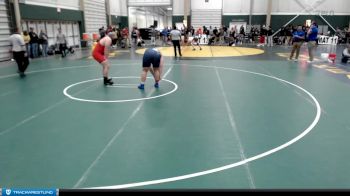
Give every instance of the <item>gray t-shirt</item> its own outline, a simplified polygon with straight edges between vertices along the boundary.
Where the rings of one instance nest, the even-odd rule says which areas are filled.
[[[153,29],[151,31],[151,37],[156,37],[157,32],[155,31],[157,30]]]
[[[171,38],[173,41],[180,40],[181,38],[181,32],[179,30],[175,29],[170,32]]]
[[[58,36],[56,37],[57,39],[57,43],[60,44],[66,44],[66,39],[64,34],[60,33],[56,35]]]

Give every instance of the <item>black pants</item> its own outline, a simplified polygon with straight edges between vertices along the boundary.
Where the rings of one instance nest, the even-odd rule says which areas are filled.
[[[59,49],[62,55],[62,57],[65,57],[66,55],[66,48],[67,50],[66,44],[59,44]]]
[[[349,59],[349,57],[343,55],[342,58],[341,62],[343,63],[347,63]]]
[[[180,41],[178,40],[174,40],[172,41],[173,43],[175,55],[175,57],[177,57],[177,53],[176,48],[177,46],[179,53],[179,55],[182,56],[181,51],[180,45]]]
[[[13,52],[13,57],[15,60],[18,66],[18,69],[20,73],[24,73],[27,68],[29,64],[29,62],[28,55],[26,58],[25,53],[26,52],[22,51],[20,52]]]

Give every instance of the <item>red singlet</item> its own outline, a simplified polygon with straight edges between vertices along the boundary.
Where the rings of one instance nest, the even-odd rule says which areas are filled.
[[[105,46],[101,45],[100,42],[98,42],[95,47],[92,54],[94,59],[100,63],[101,63],[107,60],[104,54],[105,48]]]

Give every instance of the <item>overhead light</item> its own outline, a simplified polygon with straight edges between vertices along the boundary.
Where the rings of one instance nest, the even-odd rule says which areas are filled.
[[[172,10],[172,7],[168,7],[167,9],[168,11]]]

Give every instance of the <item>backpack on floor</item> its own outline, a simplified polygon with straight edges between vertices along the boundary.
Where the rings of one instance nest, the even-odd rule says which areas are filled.
[[[69,47],[68,50],[71,54],[74,54],[75,51],[73,47]]]

